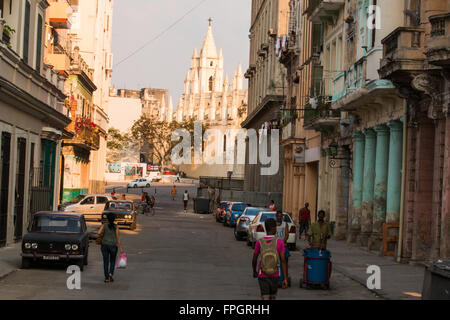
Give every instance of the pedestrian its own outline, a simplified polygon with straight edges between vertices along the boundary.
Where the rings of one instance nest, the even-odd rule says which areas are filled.
[[[108,221],[102,225],[97,234],[102,237],[101,250],[103,258],[104,266],[104,282],[106,283],[114,281],[113,275],[114,275],[115,266],[118,248],[122,254],[123,251],[120,239],[119,228],[114,224],[115,216],[113,213],[108,213],[107,218]]]
[[[278,289],[278,283],[280,275],[280,260],[283,274],[287,274],[284,243],[283,240],[276,237],[277,227],[277,222],[273,219],[268,219],[264,222],[267,235],[262,239],[256,242],[252,261],[253,275],[254,278],[258,278],[262,300],[276,300]],[[283,288],[287,288],[287,279],[284,279],[282,283]],[[257,267],[258,257],[261,255],[259,266],[257,272]]]
[[[156,200],[154,196],[152,195],[150,198],[150,211],[152,212],[150,212],[153,217],[155,214],[155,206],[154,208]]]
[[[290,257],[290,253],[287,247],[287,241],[289,237],[289,228],[288,224],[284,221],[284,217],[282,212],[281,211],[277,211],[276,218],[276,226],[277,230],[276,233],[276,237],[282,240],[284,244],[285,248],[286,272],[288,269],[288,258]],[[287,279],[288,279],[288,275],[285,277],[285,273],[281,270],[279,285],[280,286],[285,278]]]
[[[150,211],[151,206],[151,202],[152,202],[151,198],[146,191],[145,194],[146,208],[145,213],[146,211],[146,216],[148,216]]]
[[[177,193],[177,189],[175,185],[176,184],[174,184],[171,191],[173,201],[175,200]]]
[[[299,222],[300,226],[299,236],[299,240],[301,240],[301,236],[304,231],[305,235],[305,239],[306,239],[308,230],[311,223],[311,219],[310,215],[309,204],[310,203],[306,202],[304,208],[302,208],[299,212],[300,221]]]
[[[276,207],[274,202],[272,199],[270,202],[269,209],[273,211],[276,211]]]
[[[188,212],[187,211],[187,208],[189,199],[189,195],[187,190],[185,190],[185,193],[183,195],[184,209],[184,213]]]
[[[310,247],[316,247],[326,251],[327,244],[327,240],[331,237],[331,228],[329,223],[325,221],[325,211],[321,210],[318,213],[318,221],[311,224],[311,226],[307,234],[307,239],[309,243]]]

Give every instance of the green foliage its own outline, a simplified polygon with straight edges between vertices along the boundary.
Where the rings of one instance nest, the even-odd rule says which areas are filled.
[[[178,129],[185,129],[189,131],[193,140],[194,126],[194,120],[185,120],[182,122],[171,121],[173,122],[160,121],[150,118],[146,115],[142,115],[141,118],[135,121],[131,129],[131,139],[139,144],[142,150],[143,146],[148,146],[150,150],[152,150],[154,156],[159,163],[160,164],[166,164],[170,159],[171,152],[173,148],[178,142],[172,142],[171,139],[173,132]],[[207,128],[204,125],[202,135]]]

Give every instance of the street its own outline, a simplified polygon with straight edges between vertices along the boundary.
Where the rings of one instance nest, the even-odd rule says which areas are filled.
[[[0,299],[183,299],[216,299],[220,300],[235,299],[260,299],[258,281],[252,277],[251,266],[252,250],[243,242],[239,242],[234,239],[232,229],[215,222],[213,215],[201,215],[192,213],[192,201],[190,201],[188,213],[184,215],[181,197],[181,193],[188,189],[192,199],[196,188],[178,186],[177,201],[172,201],[170,194],[170,186],[157,186],[156,191],[156,215],[147,217],[140,214],[136,231],[120,230],[124,250],[128,256],[128,268],[116,270],[114,283],[103,284],[103,263],[99,247],[92,240],[90,244],[89,260],[81,279],[81,290],[68,290],[66,284],[68,276],[65,266],[36,266],[30,269],[21,269],[0,280]],[[279,299],[377,299],[372,293],[358,283],[335,271],[331,278],[331,287],[330,291],[301,289],[298,284],[302,271],[303,259],[298,250],[293,252],[289,264],[289,273],[292,278],[292,287],[284,290],[279,290]],[[95,230],[99,227],[99,223],[90,223],[88,228]],[[304,242],[298,242],[297,247],[304,247]],[[148,189],[154,194],[155,187]]]

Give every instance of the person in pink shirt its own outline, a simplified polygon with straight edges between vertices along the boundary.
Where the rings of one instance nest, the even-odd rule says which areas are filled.
[[[256,242],[252,261],[253,273],[254,278],[258,278],[258,282],[260,287],[262,299],[265,300],[275,300],[277,295],[279,278],[280,274],[279,269],[280,259],[282,268],[283,274],[287,274],[285,256],[285,249],[283,240],[275,237],[277,230],[276,221],[273,219],[267,219],[265,222],[265,227],[267,235],[262,239]],[[273,273],[267,274],[263,271],[262,263],[263,255],[269,256],[271,254],[267,248],[275,246],[274,241],[276,241],[276,253],[272,255],[276,260],[278,259],[276,267],[271,269],[275,270]],[[286,288],[288,284],[286,277],[282,284],[283,288]],[[261,254],[261,260],[257,269],[258,258]],[[260,241],[264,241],[262,246]]]

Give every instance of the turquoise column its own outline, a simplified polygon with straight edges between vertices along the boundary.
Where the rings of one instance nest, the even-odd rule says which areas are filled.
[[[373,223],[373,210],[374,190],[375,168],[376,144],[376,135],[375,131],[371,129],[364,130],[365,136],[365,142],[363,178],[362,205],[362,211],[361,234],[360,241],[362,246],[368,246],[368,240],[371,235]]]
[[[372,234],[368,246],[369,250],[379,249],[382,238],[382,226],[386,218],[386,201],[387,189],[388,171],[389,149],[389,128],[384,125],[379,125],[374,128],[377,135],[375,170],[374,192],[373,207],[373,219]]]
[[[386,215],[386,222],[391,223],[399,222],[401,197],[402,159],[403,133],[403,126],[401,122],[397,121],[390,121],[388,125],[390,129],[389,155],[388,174],[387,192]]]
[[[364,155],[364,134],[360,132],[353,133],[354,140],[353,153],[353,176],[352,199],[352,205],[353,209],[349,242],[355,242],[358,235],[359,235],[361,228],[362,196],[363,184]]]

